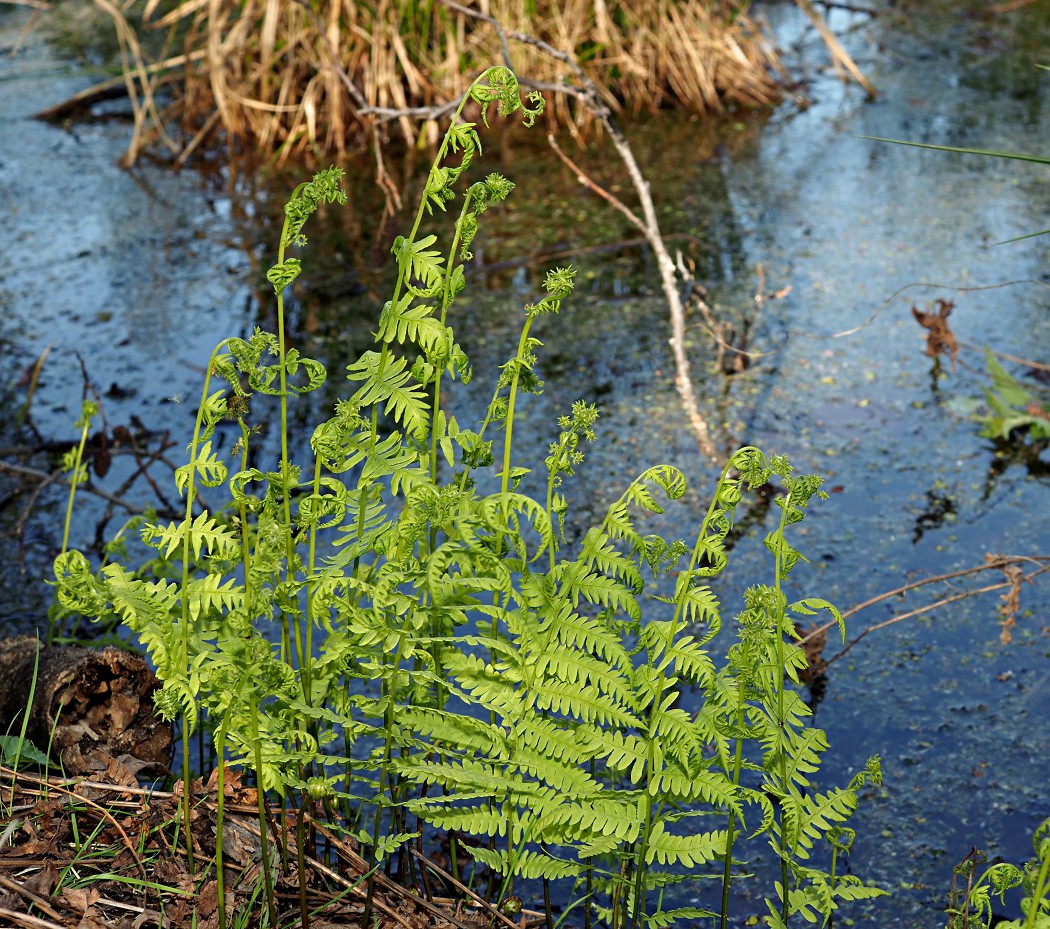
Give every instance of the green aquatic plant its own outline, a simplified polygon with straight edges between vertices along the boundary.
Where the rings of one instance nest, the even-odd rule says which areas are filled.
[[[418,847],[426,825],[446,831],[503,908],[534,881],[542,887],[548,924],[553,925],[552,883],[610,929],[658,929],[680,920],[730,918],[730,887],[741,876],[746,851],[763,841],[780,861],[780,877],[768,897],[769,925],[828,918],[841,904],[881,893],[837,869],[861,786],[881,776],[876,758],[844,788],[825,788],[818,777],[827,742],[795,687],[806,660],[794,628],[801,617],[836,608],[818,597],[788,601],[784,581],[804,559],[788,537],[820,490],[820,478],[795,475],[786,458],[743,447],[727,461],[693,544],[645,532],[645,519],[684,498],[683,472],[665,463],[645,469],[574,546],[563,531],[576,523],[566,488],[585,464],[585,446],[596,439],[597,408],[578,400],[555,422],[542,471],[514,446],[520,406],[540,390],[537,329],[573,292],[574,270],[551,269],[541,298],[526,307],[516,351],[500,368],[482,423],[468,429],[443,405],[442,383],[473,374],[450,320],[482,214],[509,196],[514,185],[495,174],[467,186],[446,245],[420,231],[426,214],[447,211],[481,147],[477,127],[460,116],[469,102],[532,122],[543,108],[536,95],[523,104],[512,72],[492,67],[473,83],[436,155],[411,230],[392,244],[397,279],[377,325],[374,347],[346,367],[351,391],[313,431],[307,461],[292,462],[288,406],[323,383],[328,371],[287,343],[282,294],[302,270],[289,250],[306,245],[304,227],[317,208],[343,201],[338,168],[297,187],[287,207],[277,262],[268,274],[277,302],[278,333],[225,339],[211,356],[186,465],[175,472],[186,510],[180,522],[144,524],[141,537],[161,558],[179,561],[176,577],[151,577],[113,560],[96,570],[79,551],[65,552],[54,564],[60,603],[87,616],[117,615],[148,651],[164,686],[156,700],[165,717],[182,719],[184,841],[189,842],[192,792],[188,735],[202,725],[212,731],[221,774],[229,763],[254,770],[258,786],[262,876],[271,925],[276,919],[273,871],[303,860],[307,810],[325,809],[331,827],[346,830],[363,846],[369,882],[365,923],[372,907],[372,875],[380,864],[405,883],[420,881]],[[729,659],[719,663],[711,648],[725,619],[711,583],[728,565],[726,538],[744,493],[777,479],[780,522],[767,538],[773,579],[746,590]],[[261,465],[251,406],[274,398],[280,450],[272,465]],[[674,886],[701,877],[722,882],[707,904],[683,904]],[[270,847],[266,795],[297,822]],[[236,423],[240,440],[220,454],[215,431],[223,420]],[[223,510],[201,509],[201,487],[227,491]],[[682,706],[691,691],[700,697],[695,713]]]
[[[1004,367],[989,349],[986,353],[986,366],[992,382],[991,387],[985,389],[985,395],[990,411],[981,417],[983,435],[993,439],[1007,441],[1013,436],[1021,436],[1036,442],[1045,442],[1050,439],[1050,405],[1043,401],[1032,391],[1023,386]]]

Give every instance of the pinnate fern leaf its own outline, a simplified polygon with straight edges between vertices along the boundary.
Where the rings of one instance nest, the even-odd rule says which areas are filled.
[[[532,879],[544,878],[550,880],[575,876],[583,872],[583,866],[578,862],[560,859],[540,851],[528,850],[512,857],[505,849],[492,850],[487,848],[468,846],[466,850],[472,857],[501,874],[512,873],[516,876]]]
[[[242,607],[244,599],[244,588],[235,584],[235,578],[229,578],[224,584],[222,575],[210,574],[200,578],[191,580],[185,592],[189,599],[188,605],[191,620],[196,621],[202,613],[232,612]]]
[[[212,449],[210,441],[206,441],[198,451],[193,461],[176,469],[175,476],[176,487],[181,497],[190,485],[192,479],[206,487],[216,487],[225,482],[228,474],[227,467]]]
[[[853,791],[837,788],[822,794],[810,794],[803,797],[796,795],[782,798],[782,815],[789,846],[797,857],[804,860],[816,841],[833,827],[846,821],[857,807],[857,795]]]
[[[437,240],[436,235],[429,235],[421,239],[410,241],[401,236],[396,237],[391,249],[402,273],[409,283],[412,277],[423,282],[424,288],[411,288],[418,293],[422,291],[429,293],[434,292],[440,283],[443,272],[444,257],[439,249],[430,248]]]
[[[396,342],[400,344],[410,341],[417,345],[426,352],[447,355],[451,349],[452,339],[452,331],[441,323],[434,315],[434,307],[425,305],[412,305],[413,295],[409,293],[399,301],[396,310],[390,302],[384,308],[379,327],[379,338],[385,342]]]
[[[117,564],[112,563],[102,568],[105,587],[113,609],[133,631],[138,631],[162,618],[167,619],[178,603],[178,589],[175,584],[161,580],[149,582],[137,578]]]
[[[184,542],[188,533],[194,559],[200,559],[202,549],[206,549],[209,556],[216,556],[230,560],[240,560],[240,541],[230,529],[220,525],[205,510],[189,523],[185,520],[179,523],[170,523],[166,528],[150,525],[144,528],[142,534],[143,540],[162,551],[163,557],[170,557]]]
[[[646,850],[646,860],[650,865],[655,861],[661,864],[679,864],[685,867],[694,867],[708,862],[717,857],[724,855],[727,835],[726,831],[719,831],[686,836],[681,836],[667,832],[663,822],[658,821],[653,827]]]
[[[363,354],[359,360],[348,366],[348,380],[365,382],[353,397],[354,402],[362,406],[386,404],[385,411],[419,440],[425,437],[429,424],[429,405],[425,393],[414,381],[406,359],[387,357],[385,365],[381,366],[382,355],[373,350]]]

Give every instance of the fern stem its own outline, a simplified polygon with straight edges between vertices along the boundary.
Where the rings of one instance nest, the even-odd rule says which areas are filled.
[[[294,583],[294,556],[295,545],[291,519],[291,473],[287,425],[288,399],[286,361],[286,345],[284,288],[276,288],[278,353],[281,457],[280,462],[282,505],[286,545],[286,578],[289,584]],[[294,614],[286,612],[282,626],[282,660],[288,661],[289,639],[294,640],[295,657],[303,678],[304,691],[308,696],[310,687],[309,668],[304,668],[302,636]],[[286,212],[279,243],[277,264],[283,266],[291,229],[291,215]],[[297,186],[293,192],[291,199],[296,200],[308,184],[304,183]]]
[[[404,243],[403,248],[408,249],[414,243],[425,212],[429,206],[428,194],[425,190],[420,201],[412,228]],[[428,173],[427,185],[435,175],[446,155],[453,134],[447,130]],[[457,125],[464,108],[471,97],[471,92],[474,86],[486,78],[493,69],[489,68],[472,83],[450,119],[450,126]],[[391,302],[392,307],[397,307],[406,281],[407,273],[404,263],[398,262],[398,273]],[[373,404],[371,411],[371,429],[367,455],[372,455],[378,440],[378,404]],[[376,380],[381,381],[390,357],[390,342],[384,339],[377,367]],[[362,487],[360,493],[357,532],[358,541],[362,537],[364,530],[365,506],[367,487]],[[354,558],[352,572],[356,576],[360,563],[360,553]]]
[[[67,551],[76,489],[81,481],[83,455],[87,440],[92,418],[98,407],[91,401],[85,401],[82,410],[82,414],[78,422],[81,427],[81,433],[79,441],[74,457],[72,472],[70,480],[70,491],[68,496],[61,547],[61,555]]]
[[[244,600],[247,620],[252,620],[252,563],[250,545],[250,534],[248,522],[248,509],[243,495],[238,504],[238,517],[240,521],[242,557],[242,566],[245,587]],[[250,431],[243,419],[239,417],[238,421],[241,431],[241,454],[240,467],[242,471],[246,470],[248,465],[248,450]]]
[[[527,341],[533,318],[530,314],[522,329],[514,362],[514,368],[508,395],[508,406],[505,421],[503,457],[501,480],[501,495],[505,498],[509,490],[511,466],[512,438],[521,367],[525,364],[525,359],[527,352]],[[497,548],[501,547],[498,542]]]
[[[710,503],[693,548],[688,566],[679,579],[680,591],[676,598],[674,614],[663,643],[663,651],[667,651],[677,635],[695,572],[709,538],[709,529],[713,521],[724,512],[720,491],[727,482],[733,459],[724,467],[717,485],[717,490]],[[632,927],[636,927],[644,917],[645,907],[648,846],[653,827],[653,794],[645,793],[642,833],[633,856],[636,872],[631,902],[633,907]],[[656,748],[659,716],[667,684],[669,663],[664,662],[657,678],[651,703],[646,735],[647,743],[646,780],[650,782],[660,774],[656,769]],[[647,660],[651,663],[655,658],[650,650]]]
[[[732,851],[735,839],[736,814],[734,810],[730,809],[728,821],[723,873],[723,882],[720,917],[720,929],[727,929],[731,880]],[[745,722],[745,682],[741,674],[737,682],[738,699],[737,716],[737,733],[732,774],[732,781],[734,788],[738,788],[742,769],[743,733]]]
[[[792,502],[792,494],[789,483],[789,490],[783,501],[775,548],[775,618],[774,631],[777,658],[776,673],[777,697],[777,721],[784,739],[786,737],[784,624],[785,620],[785,610],[782,589],[782,578],[785,573],[784,548],[784,534]],[[782,799],[780,806],[780,840],[781,874],[783,892],[781,917],[784,927],[788,925],[790,910],[790,873],[788,863],[789,856],[787,830],[784,818],[784,804]],[[780,752],[781,788],[787,794],[787,754],[783,747]]]
[[[190,450],[186,495],[185,527],[182,550],[180,602],[181,612],[180,666],[189,676],[190,605],[189,601],[190,563],[193,529],[193,509],[196,493],[196,482],[198,463],[197,454],[203,431],[213,367],[220,352],[224,350],[230,340],[226,339],[217,344],[211,355],[205,376],[200,405],[196,416]],[[191,816],[192,775],[190,767],[189,737],[191,729],[196,728],[196,715],[189,717],[184,706],[181,730],[183,794],[182,810],[185,834],[188,872],[192,877],[195,873],[193,839],[190,827]]]
[[[1037,850],[1041,858],[1041,864],[1039,873],[1031,895],[1028,910],[1025,921],[1024,929],[1035,929],[1037,922],[1042,912],[1041,902],[1045,900],[1050,884],[1050,852],[1046,847],[1046,839],[1042,839]]]
[[[253,712],[250,713],[257,785],[257,805],[260,833],[260,851],[268,915],[270,926],[277,926],[277,912],[270,865],[269,846],[269,830],[266,812],[265,787],[262,763],[261,740],[258,725],[258,712],[260,708],[255,703],[253,694]]]
[[[299,890],[300,924],[301,929],[310,929],[310,913],[308,901],[305,856],[305,835],[304,820],[306,808],[310,802],[308,790],[304,790],[296,817],[296,842]]]
[[[565,432],[555,453],[551,456],[552,462],[549,470],[545,506],[548,519],[553,527],[555,518],[553,514],[553,498],[555,483],[566,448],[570,440],[571,433]],[[548,546],[550,571],[554,569],[556,560],[555,534],[552,530]]]
[[[317,513],[316,518],[309,528],[306,578],[307,590],[306,594],[305,649],[306,660],[304,665],[303,686],[306,701],[311,702],[312,680],[314,610],[314,601],[318,579],[315,577],[318,528],[317,521],[321,515]],[[312,487],[312,494],[319,499],[321,491],[321,460],[319,455],[315,460]]]
[[[450,290],[454,267],[455,257],[459,247],[462,223],[472,204],[473,196],[472,190],[468,188],[459,217],[454,226],[453,238],[445,262],[445,271],[441,299],[440,321],[443,326],[447,324],[447,310],[450,303]],[[441,384],[445,371],[445,367],[438,367],[434,374],[434,382],[430,438],[430,481],[437,483],[437,455],[439,438],[437,432],[438,413],[441,407]],[[434,548],[434,540],[432,536],[430,547]]]
[[[224,717],[217,730],[215,741],[217,756],[217,787],[216,836],[215,859],[219,925],[223,929],[227,928],[223,849],[225,801],[224,797],[225,777],[225,759],[226,721]]]

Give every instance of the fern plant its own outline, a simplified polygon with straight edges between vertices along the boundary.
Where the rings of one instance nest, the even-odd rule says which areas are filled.
[[[967,878],[967,892],[961,896],[956,892],[954,876],[949,903],[947,929],[960,929],[964,927],[986,929],[994,924],[1006,929],[1047,929],[1050,925],[1050,817],[1037,826],[1032,837],[1034,856],[1020,868],[1008,862],[999,862],[988,867],[978,879],[974,882],[978,860],[985,860],[975,849],[955,870],[956,876],[962,875]],[[1017,920],[995,919],[992,910],[992,897],[996,895],[1003,904],[1006,893],[1019,887],[1023,894],[1020,904],[1021,915]]]
[[[448,210],[481,145],[476,125],[461,118],[468,102],[534,121],[543,98],[522,99],[511,71],[493,67],[471,85],[434,160],[411,230],[392,244],[396,281],[378,320],[374,347],[346,367],[351,391],[313,431],[308,460],[292,463],[288,405],[325,382],[327,371],[287,342],[282,294],[300,273],[305,224],[319,207],[344,200],[338,168],[324,171],[292,193],[270,281],[276,293],[278,332],[223,340],[209,364],[186,465],[175,476],[186,506],[182,521],[144,526],[141,538],[163,558],[182,562],[178,578],[149,577],[114,561],[96,571],[79,551],[65,552],[54,564],[62,606],[93,617],[117,614],[145,646],[164,685],[157,700],[164,715],[183,718],[184,814],[190,816],[189,734],[202,723],[214,732],[219,761],[251,768],[260,786],[260,834],[267,837],[265,795],[297,807],[297,852],[303,855],[303,809],[319,799],[366,848],[371,874],[380,862],[409,882],[418,863],[404,843],[431,827],[474,839],[467,852],[491,874],[490,893],[505,905],[526,881],[541,882],[550,923],[554,881],[566,898],[586,901],[586,924],[657,929],[681,919],[711,917],[725,926],[742,850],[761,836],[783,864],[767,917],[772,925],[829,916],[840,904],[879,892],[835,871],[861,784],[879,777],[876,758],[845,788],[820,791],[816,779],[827,743],[794,687],[804,656],[794,642],[794,618],[834,607],[814,597],[788,604],[782,584],[802,557],[786,536],[819,491],[819,478],[794,476],[786,459],[744,447],[727,462],[693,545],[645,533],[644,518],[683,498],[686,479],[670,464],[647,468],[573,547],[563,532],[573,518],[564,485],[584,463],[599,410],[579,400],[556,423],[537,497],[522,489],[530,468],[515,452],[515,421],[529,394],[540,393],[535,328],[572,294],[574,270],[550,270],[541,300],[527,306],[516,350],[500,369],[483,421],[469,429],[441,404],[445,379],[471,380],[472,369],[450,321],[482,214],[508,197],[514,185],[494,173],[466,187],[446,245],[421,232],[426,215]],[[775,477],[784,485],[779,524],[766,541],[773,558],[773,583],[748,589],[729,660],[719,664],[710,650],[724,620],[711,582],[727,565],[725,540],[743,491]],[[260,464],[250,406],[275,397],[281,442],[278,461]],[[697,877],[723,881],[709,906],[679,906],[672,886]],[[290,836],[277,858],[263,841],[261,872],[273,921],[272,867],[288,867]],[[216,428],[225,419],[237,423],[240,439],[230,452],[220,451]],[[208,512],[198,503],[200,488],[225,489],[226,507]],[[701,695],[696,713],[682,706],[686,690]]]

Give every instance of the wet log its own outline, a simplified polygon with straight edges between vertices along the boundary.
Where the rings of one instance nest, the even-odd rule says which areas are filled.
[[[49,750],[54,761],[61,761],[67,776],[104,771],[111,759],[122,760],[131,770],[164,770],[169,759],[173,736],[172,726],[158,717],[152,699],[161,684],[143,658],[110,646],[102,649],[38,646],[35,636],[0,639],[0,733],[20,733],[36,667],[36,683],[25,736],[41,751]]]

